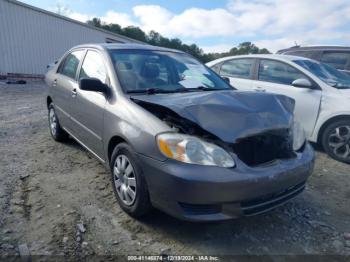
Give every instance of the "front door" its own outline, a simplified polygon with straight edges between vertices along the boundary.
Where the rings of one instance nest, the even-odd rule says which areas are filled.
[[[103,120],[104,116],[104,110],[106,102],[106,95],[99,92],[81,90],[78,86],[72,102],[72,120],[74,123],[74,135],[86,146],[98,156],[103,159],[103,128],[104,124]],[[88,50],[82,64],[79,75],[79,79],[89,77],[98,79],[107,85],[107,71],[101,54],[93,50]]]
[[[303,126],[307,137],[311,137],[317,119],[321,101],[322,91],[314,88],[299,88],[291,85],[294,80],[302,78],[310,80],[307,76],[292,66],[283,62],[270,59],[261,59],[259,63],[258,76],[257,80],[253,81],[253,85],[256,90],[260,91],[280,94],[288,96],[295,100],[295,109],[294,113],[295,117]]]

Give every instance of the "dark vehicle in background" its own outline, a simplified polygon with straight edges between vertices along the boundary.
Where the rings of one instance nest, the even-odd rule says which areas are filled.
[[[343,71],[350,75],[350,47],[340,46],[309,46],[307,47],[295,46],[285,49],[280,50],[276,53],[278,54],[291,55],[304,57],[312,59],[334,67],[339,70]]]

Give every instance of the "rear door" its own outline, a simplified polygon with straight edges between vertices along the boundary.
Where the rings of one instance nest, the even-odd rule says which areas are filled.
[[[98,92],[81,90],[78,86],[76,89],[76,94],[73,98],[72,103],[72,120],[74,123],[74,136],[98,156],[103,159],[103,145],[102,140],[104,123],[103,122],[105,103],[106,105],[106,95],[102,93]],[[96,78],[108,85],[109,83],[109,79],[107,75],[107,71],[103,56],[99,51],[90,49],[88,50],[82,63],[79,75],[79,79],[83,78]]]
[[[72,129],[72,123],[70,120],[71,110],[72,110],[71,106],[72,94],[73,90],[77,88],[77,83],[76,78],[77,70],[84,54],[84,50],[75,50],[66,55],[59,66],[57,71],[56,76],[53,81],[51,90],[56,113],[57,113],[60,124],[69,131],[73,130]]]
[[[235,59],[228,60],[222,63],[219,73],[221,77],[226,77],[230,79],[230,84],[239,90],[246,91],[253,91],[252,80],[255,64],[256,59],[252,58],[241,58]]]
[[[321,101],[322,92],[315,82],[315,88],[300,88],[292,86],[292,82],[297,79],[304,78],[312,82],[314,81],[294,67],[284,62],[271,59],[259,59],[257,78],[253,83],[254,89],[264,92],[268,92],[280,94],[288,96],[295,100],[295,118],[300,121],[304,128],[307,136],[311,136],[317,119]]]

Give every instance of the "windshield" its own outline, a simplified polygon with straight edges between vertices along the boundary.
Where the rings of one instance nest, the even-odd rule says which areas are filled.
[[[216,74],[201,63],[187,54],[182,53],[146,50],[111,50],[110,54],[123,90],[128,93],[158,93],[196,91],[233,90],[233,88]]]
[[[320,63],[315,61],[307,60],[294,60],[295,63],[301,66],[319,78],[327,84],[340,89],[349,89],[350,87],[350,76],[345,73],[342,72],[333,67],[326,64]]]

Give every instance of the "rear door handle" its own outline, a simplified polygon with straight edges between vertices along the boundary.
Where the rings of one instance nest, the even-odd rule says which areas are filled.
[[[57,85],[57,79],[54,79],[52,85],[54,87],[58,86]]]
[[[72,97],[75,98],[77,95],[77,91],[75,87],[71,92]]]

